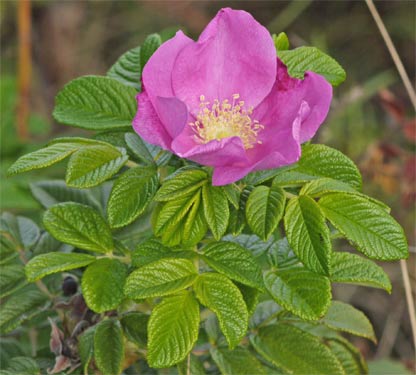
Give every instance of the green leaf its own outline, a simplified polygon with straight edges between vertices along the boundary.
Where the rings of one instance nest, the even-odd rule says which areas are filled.
[[[122,325],[124,333],[128,339],[132,342],[136,343],[138,345],[147,345],[147,329],[148,323],[150,316],[146,314],[137,312],[129,312],[123,316],[120,321]]]
[[[193,263],[186,259],[180,259],[166,258],[151,263],[144,266],[130,274],[127,280],[124,291],[129,298],[138,299],[168,295],[177,292],[186,288],[193,284],[198,275],[197,271]]]
[[[245,228],[246,224],[246,204],[248,199],[251,192],[254,188],[254,186],[246,186],[242,191],[240,195],[239,206],[237,210],[231,205],[231,210],[228,228],[228,232],[231,232],[235,236],[239,236]]]
[[[192,206],[190,209],[183,226],[182,237],[182,243],[184,246],[191,247],[195,245],[203,239],[208,229],[208,225],[205,218],[201,196],[201,194],[197,194]]]
[[[2,241],[0,249],[7,254],[14,253],[18,249],[24,248],[26,250],[30,250],[38,240],[40,236],[40,231],[38,226],[31,220],[25,217],[17,216],[7,212],[3,212],[0,218],[0,234]]]
[[[367,317],[360,311],[348,304],[338,301],[332,301],[331,305],[322,320],[322,322],[330,328],[343,331],[355,335],[367,338],[371,340],[375,343],[377,342],[373,328]]]
[[[282,50],[278,51],[278,55],[285,65],[287,66],[289,74],[294,77],[303,79],[305,72],[312,71],[325,77],[328,82],[335,86],[337,86],[343,82],[346,78],[346,73],[339,63],[332,58],[315,47],[310,47],[304,46],[295,49],[286,51]]]
[[[160,241],[153,238],[151,238],[138,245],[132,254],[132,267],[141,267],[148,264],[161,259],[171,257],[175,257],[179,253],[174,251],[168,247],[163,245]]]
[[[38,313],[38,308],[42,307],[45,304],[46,300],[45,294],[42,293],[36,288],[30,285],[14,293],[5,301],[0,305],[0,334],[7,334],[20,325],[31,318]]]
[[[137,167],[129,170],[123,174],[117,179],[112,188],[107,207],[108,218],[110,225],[114,228],[122,227],[131,223],[141,214],[142,214],[152,200],[158,188],[158,177],[157,170],[152,167]]]
[[[258,329],[258,334],[251,337],[251,342],[255,349],[259,353],[267,360],[290,373],[298,374],[331,375],[344,375],[342,368],[334,354],[316,337],[293,326],[286,324],[277,324]]]
[[[259,289],[255,288],[239,283],[235,283],[238,288],[240,291],[246,304],[249,316],[253,314],[259,301],[258,302],[260,293]]]
[[[176,172],[165,179],[161,187],[158,191],[155,198],[156,201],[169,201],[178,199],[183,197],[199,189],[202,185],[206,184],[208,180],[208,176],[206,172],[201,169],[185,167],[178,170]]]
[[[332,193],[326,195],[319,200],[319,204],[325,215],[336,228],[360,251],[370,258],[382,260],[394,260],[406,258],[408,255],[408,246],[402,227],[384,210],[377,205],[360,196],[342,193]]]
[[[131,124],[136,112],[136,102],[135,97],[137,93],[133,87],[128,87],[121,83],[111,78],[99,76],[84,76],[71,81],[57,94],[55,101],[55,107],[53,113],[55,120],[63,124],[82,128],[90,130],[97,130],[101,131],[105,130],[121,128],[131,128]]]
[[[275,34],[272,35],[276,50],[277,50],[277,52],[281,51],[285,51],[288,50],[290,45],[289,40],[286,34],[287,33],[282,32],[277,35]]]
[[[0,371],[0,375],[23,375],[21,374],[28,375],[40,375],[40,369],[37,363],[33,358],[20,356],[19,357],[15,357],[11,359],[6,370],[4,372]]]
[[[326,342],[331,351],[336,357],[342,366],[345,374],[352,375],[357,375],[368,374],[368,370],[364,360],[361,354],[358,350],[346,340],[341,338],[335,339],[327,339]]]
[[[214,273],[206,273],[199,276],[194,285],[194,289],[200,302],[211,310],[216,313],[222,331],[227,340],[230,348],[235,347],[245,335],[248,327],[248,313],[247,308],[241,293],[237,287],[226,277],[220,274]]]
[[[42,278],[47,275],[68,270],[84,267],[95,261],[95,257],[86,254],[72,253],[59,253],[48,253],[39,255],[33,258],[26,264],[25,269],[26,275],[29,281],[33,282]]]
[[[311,181],[302,187],[300,191],[300,195],[307,195],[314,198],[320,197],[328,193],[337,192],[341,192],[358,195],[378,205],[387,212],[389,213],[390,209],[387,205],[382,202],[378,200],[360,193],[349,185],[343,182],[335,180],[331,178],[319,178]]]
[[[78,351],[81,361],[82,366],[84,373],[88,373],[88,369],[91,359],[92,361],[94,350],[94,339],[95,331],[97,326],[92,326],[83,332],[78,338]]]
[[[8,264],[10,265],[1,266],[0,279],[0,298],[3,298],[7,296],[24,287],[27,283],[23,266],[20,264]]]
[[[227,228],[230,214],[227,196],[225,194],[222,188],[223,187],[213,186],[207,184],[202,187],[202,196],[203,200],[205,217],[209,227],[215,239],[219,240],[224,234]]]
[[[111,252],[114,247],[112,236],[109,227],[102,217],[95,210],[90,207],[76,203],[68,202],[55,205],[48,209],[44,215],[43,222],[47,230],[58,240],[86,250],[102,253]]]
[[[190,292],[182,292],[181,294],[166,298],[153,309],[148,326],[148,354],[147,359],[151,367],[156,368],[166,368],[182,361],[192,349],[198,337],[199,323],[200,319],[199,308],[199,304]]]
[[[69,252],[73,250],[73,246],[64,244],[57,240],[46,231],[44,231],[37,242],[32,251],[34,255],[38,255],[46,253],[55,252]]]
[[[281,186],[302,185],[306,182],[319,178],[331,178],[345,183],[358,190],[361,190],[362,181],[360,173],[353,161],[339,151],[322,144],[308,144],[302,147],[302,154],[300,159],[296,165],[288,170],[285,170],[275,178],[275,182]]]
[[[166,165],[169,161],[172,155],[170,152],[166,151],[157,146],[149,144],[142,140],[137,134],[133,133],[128,133],[124,135],[127,146],[130,150],[138,159],[142,161],[147,165],[155,165],[155,164],[159,166]]]
[[[141,48],[140,55],[140,64],[142,71],[145,66],[147,62],[153,54],[159,47],[162,43],[162,39],[161,39],[160,35],[155,33],[148,36],[143,43]]]
[[[260,289],[264,288],[262,277],[261,270],[252,254],[248,250],[235,243],[222,241],[220,242],[214,242],[206,246],[203,253],[203,258],[206,263],[215,270],[241,283]]]
[[[240,191],[237,185],[235,184],[228,184],[230,185],[225,185],[223,186],[223,190],[229,201],[234,207],[236,209],[240,208],[239,207]]]
[[[88,205],[99,210],[100,204],[89,190],[85,190],[68,187],[64,181],[58,180],[51,180],[49,181],[43,181],[35,182],[30,184],[31,191],[34,197],[46,208],[48,208],[58,203],[70,201]]]
[[[384,289],[390,293],[392,287],[388,276],[381,267],[374,263],[374,262],[351,253],[338,253],[333,253],[331,271],[331,282],[349,283],[374,287]]]
[[[247,222],[254,233],[256,234],[266,242],[269,237],[276,229],[283,215],[286,199],[284,190],[275,184],[270,187],[264,186],[258,186],[250,193],[246,206],[246,214]]]
[[[206,373],[204,367],[204,366],[198,358],[198,357],[194,355],[191,352],[189,359],[189,373],[188,370],[188,358],[185,358],[185,360],[178,364],[177,367],[178,371],[178,375],[190,375],[188,374],[197,375],[205,375]]]
[[[265,370],[259,360],[246,349],[239,347],[233,350],[229,350],[224,348],[210,348],[210,354],[220,370],[221,374],[228,375],[228,374],[249,375],[264,375],[266,374]]]
[[[259,302],[249,322],[249,328],[256,328],[263,324],[270,323],[274,323],[273,318],[278,312],[282,310],[280,306],[276,302],[272,300],[268,300]]]
[[[329,307],[331,300],[331,286],[328,278],[301,268],[293,268],[293,269],[277,271],[269,271],[264,274],[264,280],[266,287],[271,295],[282,307],[306,320],[316,320],[322,317],[326,312]]]
[[[60,161],[64,159],[70,155],[77,150],[80,146],[75,143],[71,143],[60,143],[51,145],[47,147],[22,156],[8,169],[7,173],[9,176],[32,170],[47,167]]]
[[[116,259],[102,258],[89,265],[82,277],[82,290],[83,296],[89,308],[95,312],[100,313],[111,310],[116,309],[122,301],[124,296],[123,290],[127,274],[126,266]]]
[[[68,186],[79,188],[87,188],[99,185],[117,173],[123,165],[127,162],[128,158],[124,149],[118,149],[110,145],[99,145],[95,146],[83,147],[73,154],[69,161],[65,179]]]
[[[141,89],[141,84],[140,80],[141,76],[140,53],[140,47],[136,47],[126,52],[122,55],[119,58],[112,66],[108,71],[106,75],[111,78],[114,79],[127,86],[130,86],[134,88],[138,91],[142,90]]]
[[[99,323],[96,328],[94,338],[94,356],[95,362],[99,370],[105,375],[113,375],[120,374],[122,369],[122,362],[124,358],[124,344],[121,326],[119,321],[115,319],[106,319]]]
[[[299,196],[291,199],[288,203],[284,219],[285,228],[288,242],[296,255],[309,270],[329,276],[332,249],[329,230],[325,222],[325,218],[318,205],[313,199],[307,196]]]

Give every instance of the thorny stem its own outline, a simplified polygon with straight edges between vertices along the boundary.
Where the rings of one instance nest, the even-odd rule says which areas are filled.
[[[387,48],[395,64],[399,74],[401,78],[406,89],[414,109],[416,109],[416,94],[398,53],[386,28],[372,0],[366,0],[366,3],[383,38]]]

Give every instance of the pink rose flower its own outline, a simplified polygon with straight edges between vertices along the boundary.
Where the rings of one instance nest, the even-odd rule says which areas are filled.
[[[146,141],[159,146],[179,156],[213,168],[213,185],[224,185],[237,181],[252,171],[270,169],[292,164],[298,160],[301,154],[301,144],[312,137],[327,116],[332,96],[332,87],[322,76],[308,71],[303,80],[289,77],[286,66],[276,57],[276,51],[270,33],[247,12],[227,8],[219,11],[195,42],[179,31],[175,37],[162,44],[144,67],[142,77],[143,91],[137,95],[138,111],[133,121],[134,130]]]

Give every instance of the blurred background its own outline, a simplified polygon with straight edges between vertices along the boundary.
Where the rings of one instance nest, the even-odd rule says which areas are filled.
[[[314,139],[314,143],[324,143],[343,151],[358,164],[363,175],[364,192],[389,204],[393,215],[405,229],[410,245],[411,255],[408,262],[412,282],[415,286],[416,244],[416,155],[415,151],[416,133],[415,113],[390,56],[365,3],[359,1],[91,1],[32,0],[32,2],[0,1],[1,45],[0,99],[1,103],[1,162],[0,209],[38,218],[40,208],[30,194],[29,183],[38,180],[63,176],[63,169],[59,166],[11,178],[4,177],[8,166],[19,156],[41,146],[53,137],[67,135],[82,135],[83,131],[56,124],[51,117],[55,95],[69,80],[85,74],[104,74],[120,55],[127,50],[141,44],[148,34],[168,29],[182,29],[194,39],[220,8],[227,6],[248,11],[273,34],[284,31],[288,34],[292,48],[303,45],[313,45],[333,56],[347,70],[347,81],[334,91],[334,99],[329,117]],[[392,279],[393,291],[392,295],[373,289],[351,286],[334,289],[336,298],[348,301],[364,311],[374,323],[379,345],[375,346],[365,340],[353,339],[368,359],[393,358],[397,363],[379,363],[377,373],[401,374],[405,366],[411,370],[415,365],[410,325],[404,294],[400,264],[396,262],[382,265]],[[395,44],[413,83],[415,76],[416,1],[376,1],[377,7]]]

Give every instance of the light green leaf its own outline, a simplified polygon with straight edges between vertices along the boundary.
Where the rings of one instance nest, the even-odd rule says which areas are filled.
[[[251,337],[251,343],[259,354],[272,363],[290,373],[299,374],[330,375],[345,375],[342,368],[335,355],[316,337],[293,326],[286,324],[277,324],[258,329],[258,334]]]
[[[286,34],[287,33],[282,32],[277,35],[275,34],[272,35],[276,50],[277,51],[284,51],[288,50],[290,45],[289,40]]]
[[[131,124],[136,112],[136,103],[135,96],[137,93],[133,87],[129,87],[111,78],[99,76],[84,76],[71,81],[57,94],[55,101],[55,107],[53,113],[53,117],[59,122],[63,124],[91,130],[105,130],[121,128],[131,128]]]
[[[8,265],[1,266],[0,279],[0,298],[3,298],[11,294],[24,287],[27,283],[25,276],[24,268],[22,264],[10,264]]]
[[[296,165],[281,173],[276,177],[274,181],[281,186],[302,185],[306,182],[319,178],[331,178],[345,183],[358,190],[361,190],[362,181],[360,173],[353,161],[339,151],[322,144],[308,144],[302,147],[302,154],[300,159]]]
[[[37,289],[31,285],[29,285],[14,293],[1,304],[0,309],[0,334],[7,334],[24,322],[30,319],[38,313],[40,308],[46,303],[46,296]]]
[[[150,316],[146,314],[132,311],[124,315],[123,316],[120,321],[122,325],[124,333],[129,340],[139,345],[147,345],[147,329],[148,323]]]
[[[225,185],[223,186],[223,190],[229,201],[234,207],[236,209],[240,208],[239,207],[240,192],[239,187],[235,184],[228,184],[230,185]]]
[[[153,238],[151,238],[138,245],[132,254],[132,265],[135,267],[141,267],[148,264],[153,262],[164,258],[175,257],[180,253],[173,250],[168,247],[163,245],[160,241]]]
[[[202,196],[203,200],[205,217],[209,227],[210,228],[215,239],[219,240],[224,234],[227,228],[230,214],[227,196],[225,194],[222,188],[223,187],[213,186],[207,184],[202,187]]]
[[[125,85],[133,87],[138,91],[142,90],[141,89],[141,84],[140,80],[141,76],[140,53],[140,47],[136,47],[126,52],[122,55],[119,58],[112,66],[108,71],[106,75],[111,78],[116,80]]]
[[[119,177],[114,184],[108,201],[107,210],[109,222],[112,227],[116,228],[124,226],[134,221],[146,208],[153,198],[157,190],[158,184],[158,175],[156,169],[152,167],[137,167],[129,170]]]
[[[102,258],[89,265],[82,277],[82,290],[83,296],[89,308],[95,312],[100,313],[111,310],[116,309],[122,301],[123,297],[124,297],[123,290],[127,274],[126,266],[116,259]]]
[[[181,259],[165,258],[146,265],[130,274],[127,280],[124,291],[129,298],[138,299],[168,295],[177,292],[186,288],[193,284],[198,274],[196,269],[193,263],[186,259]]]
[[[191,292],[182,292],[180,294],[166,298],[153,309],[148,326],[148,354],[147,359],[151,367],[156,368],[166,368],[182,361],[192,349],[198,337],[198,333],[200,317],[199,310],[199,305]]]
[[[51,180],[49,181],[43,181],[35,182],[30,184],[31,191],[34,197],[46,208],[48,208],[58,203],[70,201],[88,205],[99,210],[100,204],[89,190],[85,190],[68,187],[64,181],[58,180]]]
[[[96,258],[87,254],[71,253],[61,253],[56,252],[52,253],[48,253],[39,255],[33,258],[26,264],[25,269],[26,275],[29,281],[33,282],[42,278],[47,275],[68,270],[84,267],[96,260]]]
[[[318,273],[329,275],[332,249],[329,229],[325,222],[325,218],[318,205],[313,199],[307,196],[299,196],[291,199],[288,203],[284,219],[284,223],[288,241],[297,257],[302,261],[306,268]]]
[[[163,183],[161,187],[158,191],[156,195],[155,200],[160,201],[168,201],[175,200],[182,197],[187,195],[192,192],[199,189],[202,185],[206,184],[208,180],[208,176],[206,172],[201,169],[185,167],[178,170],[163,181]]]
[[[319,50],[319,48],[303,46],[293,50],[283,51],[278,49],[278,55],[283,62],[288,67],[288,71],[291,76],[302,79],[306,71],[312,71],[325,77],[328,82],[335,86],[337,86],[343,82],[346,78],[346,72],[333,58]]]
[[[220,370],[221,374],[226,375],[232,374],[245,375],[265,375],[266,373],[260,361],[246,349],[241,347],[238,347],[233,350],[229,350],[224,348],[210,348],[210,354]]]
[[[41,374],[39,366],[33,358],[20,356],[19,357],[15,357],[11,359],[6,370],[0,371],[0,375],[39,375]]]
[[[248,313],[247,308],[241,293],[237,287],[226,277],[220,274],[214,273],[206,273],[199,276],[194,285],[194,289],[200,302],[211,310],[215,312],[218,318],[221,329],[228,342],[230,348],[234,348],[239,343],[246,333],[248,325]]]
[[[358,349],[351,344],[346,340],[340,337],[334,339],[326,339],[326,345],[330,348],[331,352],[335,355],[342,366],[345,374],[350,375],[359,375],[368,374],[368,369],[364,359]]]
[[[79,188],[87,188],[99,185],[117,173],[123,165],[127,162],[128,158],[124,149],[118,149],[110,145],[98,145],[81,148],[73,154],[69,161],[65,179],[68,186]]]
[[[123,336],[121,326],[119,321],[115,319],[107,319],[102,321],[97,325],[94,336],[94,356],[95,362],[99,370],[105,375],[117,375],[121,373],[122,368],[121,368],[124,357],[124,347]]]
[[[254,233],[256,234],[266,242],[269,237],[276,229],[283,215],[286,198],[284,190],[278,186],[272,185],[271,187],[263,186],[258,186],[250,193],[246,206],[246,214],[247,222]]]
[[[355,335],[367,338],[371,340],[375,343],[377,342],[373,328],[367,317],[360,311],[348,304],[338,301],[332,301],[331,305],[322,320],[322,322],[330,328],[343,331]]]
[[[215,270],[241,283],[260,289],[264,288],[262,277],[261,270],[252,254],[248,250],[235,243],[222,241],[220,242],[214,242],[206,246],[203,253],[203,258],[206,263]]]
[[[374,262],[351,253],[333,253],[332,259],[331,276],[331,282],[349,283],[375,287],[384,289],[390,293],[392,287],[388,276],[381,267],[374,263]]]
[[[336,228],[360,251],[370,258],[382,260],[394,260],[406,258],[408,255],[408,246],[404,232],[400,225],[384,210],[378,206],[364,198],[359,196],[343,193],[332,193],[324,196],[318,202],[325,215]]]
[[[293,268],[293,269],[277,271],[269,271],[264,274],[264,280],[266,287],[273,298],[283,307],[294,314],[299,316],[303,319],[310,320],[316,320],[322,317],[329,308],[331,300],[331,286],[328,278],[301,268]]]
[[[40,169],[49,166],[58,162],[64,159],[70,155],[77,150],[80,146],[75,143],[58,143],[22,156],[8,169],[7,173],[9,176],[36,169]]]
[[[112,236],[109,227],[102,217],[95,210],[88,206],[83,205],[76,203],[68,202],[55,205],[48,209],[44,215],[43,222],[47,230],[58,240],[86,250],[102,253],[111,252],[114,247]]]
[[[162,39],[161,39],[160,35],[155,33],[148,36],[143,43],[141,48],[140,55],[140,64],[142,71],[145,66],[147,62],[153,54],[159,47],[162,43]]]

